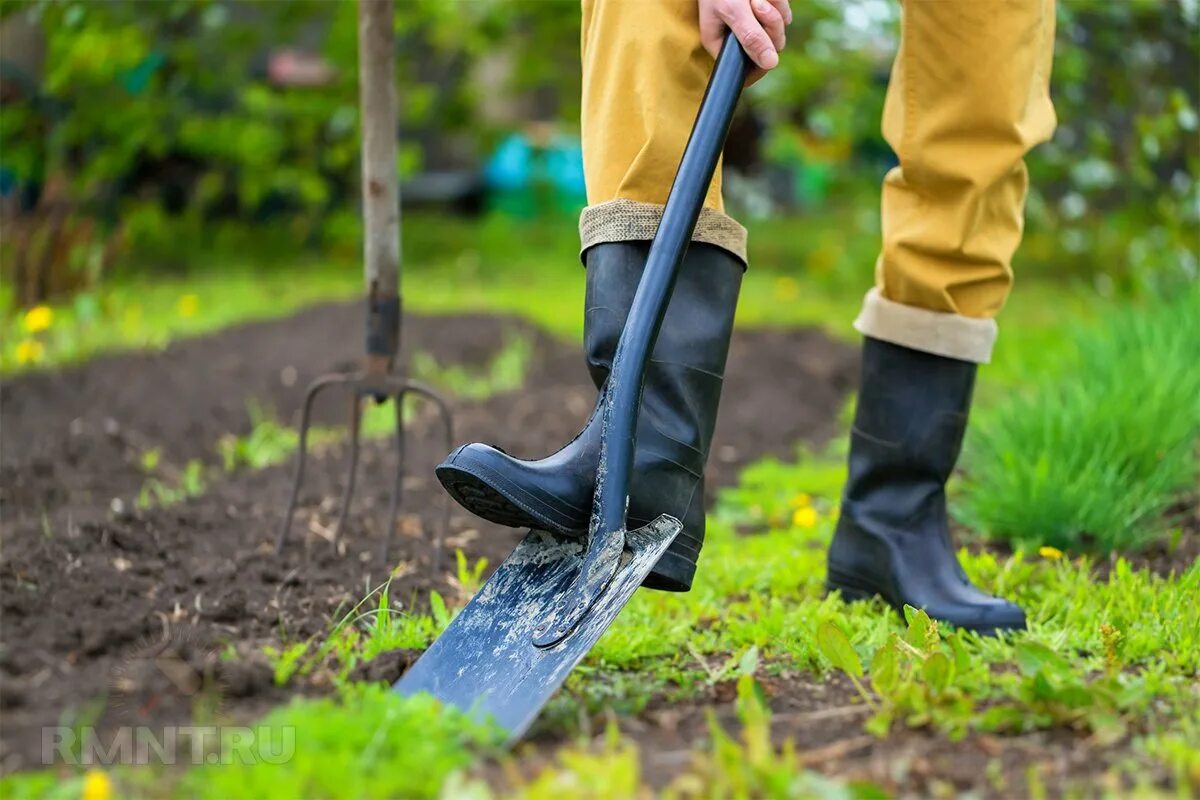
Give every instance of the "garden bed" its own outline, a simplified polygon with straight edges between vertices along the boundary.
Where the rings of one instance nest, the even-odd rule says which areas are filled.
[[[251,401],[292,421],[305,384],[322,371],[354,366],[362,318],[357,304],[313,308],[285,320],[248,324],[152,353],[105,357],[66,371],[26,375],[5,383],[0,401],[5,433],[0,479],[5,520],[0,578],[5,634],[0,659],[4,723],[0,756],[4,771],[37,767],[44,725],[166,725],[206,719],[248,719],[293,694],[331,689],[330,676],[316,669],[279,688],[267,653],[309,639],[317,640],[388,575],[377,556],[392,454],[384,439],[365,444],[358,501],[340,552],[325,541],[345,471],[344,447],[327,443],[313,460],[291,548],[277,558],[271,548],[291,481],[291,464],[225,472],[215,446],[222,437],[252,432]],[[742,466],[765,455],[791,456],[797,441],[823,442],[836,432],[836,418],[856,376],[853,349],[813,331],[737,333],[727,375],[729,383],[710,466],[714,486],[731,484]],[[476,401],[455,399],[457,439],[492,441],[519,455],[543,455],[567,440],[587,416],[594,395],[576,345],[556,341],[518,321],[485,316],[410,318],[405,330],[407,349],[432,355],[439,363],[481,368],[514,336],[531,343],[523,388]],[[401,564],[390,593],[406,605],[423,602],[430,588],[455,597],[453,556],[434,571],[430,541],[444,499],[431,468],[445,454],[433,418],[418,412],[412,420],[402,525],[392,557]],[[448,542],[473,561],[486,557],[494,567],[516,541],[517,532],[482,523],[454,508]],[[195,465],[204,479],[175,504],[137,507],[149,474],[177,481]],[[153,663],[165,653],[195,674],[212,675],[219,689],[215,707],[206,706]],[[332,401],[317,409],[317,421],[330,426],[344,421],[346,403]]]

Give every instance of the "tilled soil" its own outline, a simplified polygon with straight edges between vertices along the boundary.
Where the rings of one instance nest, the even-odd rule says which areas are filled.
[[[320,372],[354,366],[363,316],[356,303],[316,307],[287,319],[249,324],[171,346],[160,353],[116,355],[58,372],[18,377],[0,388],[4,451],[0,455],[0,502],[4,514],[0,591],[4,636],[0,651],[0,768],[7,772],[40,764],[41,728],[54,725],[177,724],[216,717],[246,719],[296,692],[321,692],[329,683],[318,673],[277,688],[263,649],[321,636],[399,564],[390,596],[410,605],[432,588],[454,596],[453,558],[435,569],[430,541],[445,499],[431,472],[446,451],[433,416],[419,412],[410,423],[402,524],[389,566],[378,561],[393,453],[384,440],[365,444],[355,512],[338,550],[327,539],[346,468],[345,447],[328,446],[312,459],[292,544],[280,557],[271,548],[291,481],[291,465],[220,476],[213,446],[222,435],[250,431],[250,400],[294,421],[303,387]],[[789,456],[798,441],[819,442],[833,435],[837,413],[856,376],[854,351],[813,331],[760,331],[735,335],[710,472],[714,487],[732,482],[741,466],[765,455]],[[519,321],[485,316],[409,317],[405,331],[407,349],[430,352],[441,364],[483,365],[515,334],[534,343],[525,388],[481,402],[453,401],[457,441],[486,440],[521,456],[542,456],[568,440],[585,420],[595,397],[577,346],[549,338]],[[141,455],[151,448],[161,452],[160,472],[179,471],[190,458],[212,465],[204,495],[167,508],[138,511],[133,503],[145,479]],[[518,532],[486,524],[454,508],[447,545],[496,565],[515,543]],[[347,402],[333,400],[317,408],[318,423],[342,423]],[[210,677],[219,689],[215,698],[196,689]]]

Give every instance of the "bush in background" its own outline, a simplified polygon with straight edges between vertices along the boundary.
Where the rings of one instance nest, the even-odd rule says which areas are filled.
[[[356,242],[357,116],[354,3],[191,0],[88,2],[65,0],[0,0],[0,18],[26,14],[45,35],[45,75],[0,107],[1,162],[21,180],[61,188],[64,213],[92,218],[98,225],[74,224],[88,253],[64,259],[65,269],[86,274],[57,281],[63,294],[85,287],[109,267],[159,270],[177,265],[176,241],[207,240],[217,218],[276,232],[293,246]],[[1136,294],[1154,289],[1166,273],[1196,277],[1200,237],[1200,124],[1200,22],[1197,2],[1126,1],[1061,3],[1053,91],[1061,123],[1055,140],[1031,156],[1030,237],[1019,257],[1021,270],[1083,276],[1106,292]],[[516,118],[557,119],[568,130],[578,125],[578,4],[537,0],[407,0],[397,4],[398,78],[402,91],[402,164],[406,172],[428,167],[434,154],[482,157],[504,132],[484,107],[507,104],[521,110]],[[848,214],[836,228],[849,240],[878,225],[857,219],[860,211],[877,218],[879,178],[891,157],[879,136],[879,119],[899,21],[898,5],[887,0],[813,0],[795,4],[790,48],[776,73],[750,90],[745,101],[765,130],[758,159],[828,185],[815,194]],[[283,88],[273,84],[264,61],[269,50],[298,46],[323,59],[330,72],[314,85]],[[818,274],[839,261],[824,242],[815,248]],[[794,270],[810,252],[780,252],[778,262]],[[859,283],[865,257],[842,259]],[[18,298],[27,305],[47,299],[38,287]],[[113,253],[105,236],[117,239],[123,252]]]

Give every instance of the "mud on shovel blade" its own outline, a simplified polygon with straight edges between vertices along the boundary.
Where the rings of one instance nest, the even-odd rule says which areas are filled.
[[[572,633],[553,647],[538,647],[533,641],[535,628],[576,578],[583,552],[583,540],[540,531],[530,531],[480,591],[395,687],[404,696],[427,692],[448,704],[465,710],[480,720],[492,719],[507,732],[510,742],[520,737],[561,684],[610,625],[680,530],[679,522],[665,515],[625,536],[626,546],[618,572]]]
[[[589,534],[582,540],[532,530],[439,638],[394,687],[404,695],[426,692],[479,718],[496,720],[508,733],[510,741],[520,736],[573,668],[595,644],[681,530],[681,522],[665,514],[636,531],[625,531],[625,519],[634,459],[637,419],[646,367],[723,144],[747,72],[747,59],[731,33],[719,56],[673,184],[613,360],[603,412],[603,436]]]

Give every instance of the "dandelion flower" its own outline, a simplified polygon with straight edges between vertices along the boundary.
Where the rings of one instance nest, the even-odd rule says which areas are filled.
[[[105,772],[93,768],[84,775],[82,794],[82,800],[111,800],[113,793],[112,781]]]
[[[1057,548],[1050,546],[1041,546],[1038,552],[1041,557],[1051,560],[1056,560],[1062,558],[1063,552]]]
[[[194,316],[198,312],[199,299],[197,295],[193,294],[185,294],[179,298],[177,309],[180,316],[186,318]]]
[[[45,305],[39,305],[30,309],[25,313],[23,321],[24,327],[28,333],[33,334],[47,330],[53,324],[54,312],[50,307]]]
[[[790,502],[793,508],[802,508],[811,505],[811,497],[809,494],[801,492],[793,497]]]
[[[42,343],[35,339],[26,339],[18,343],[16,350],[16,356],[18,363],[22,365],[34,363],[40,361],[44,354],[44,347]]]
[[[815,509],[810,506],[799,508],[793,514],[792,522],[794,527],[805,529],[810,529],[814,527],[818,520],[818,515]]]

